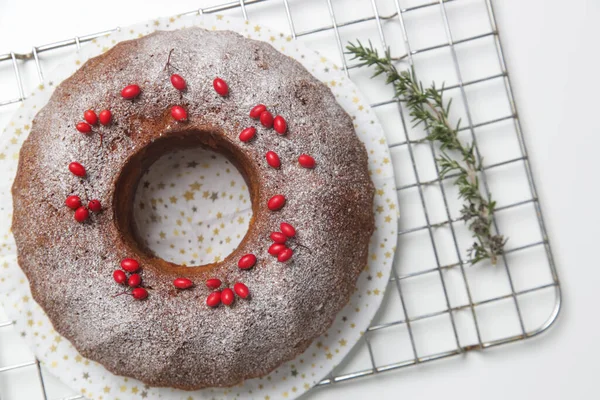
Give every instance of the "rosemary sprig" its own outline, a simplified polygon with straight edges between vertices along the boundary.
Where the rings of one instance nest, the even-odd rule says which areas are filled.
[[[440,155],[436,160],[439,166],[440,179],[452,174],[456,176],[455,182],[459,190],[459,198],[465,201],[460,212],[463,219],[472,233],[475,240],[473,244],[468,250],[469,261],[473,264],[489,259],[492,264],[496,264],[499,256],[503,254],[506,239],[501,235],[492,233],[492,222],[496,203],[491,198],[487,199],[481,192],[478,172],[482,169],[475,155],[473,144],[463,144],[458,138],[460,121],[453,127],[449,121],[449,114],[451,106],[451,99],[446,103],[443,98],[444,88],[438,89],[434,83],[425,88],[416,78],[414,68],[410,68],[399,72],[394,65],[389,48],[385,52],[382,58],[370,43],[367,48],[358,41],[356,46],[350,42],[346,48],[348,54],[361,61],[360,66],[375,67],[373,78],[382,74],[386,76],[386,84],[394,85],[395,97],[407,106],[414,126],[423,125],[428,133],[427,140],[439,144]]]

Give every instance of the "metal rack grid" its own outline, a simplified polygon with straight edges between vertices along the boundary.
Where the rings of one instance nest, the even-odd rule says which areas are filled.
[[[375,0],[370,0],[372,16],[351,19],[340,23],[332,0],[323,0],[327,7],[330,23],[315,28],[299,31],[295,27],[292,0],[268,1],[268,7],[282,8],[286,16],[290,34],[294,39],[318,34],[333,35],[346,75],[354,77],[356,66],[345,56],[341,31],[347,27],[375,26],[380,48],[402,41],[406,53],[397,60],[415,66],[416,73],[420,75],[420,67],[415,64],[416,57],[443,49],[450,52],[456,83],[445,87],[457,103],[462,102],[467,125],[459,130],[464,139],[474,143],[478,160],[482,161],[479,130],[489,127],[498,127],[507,138],[512,132],[518,142],[519,155],[484,165],[479,174],[486,194],[490,195],[490,172],[501,168],[515,166],[523,169],[529,193],[526,198],[500,205],[493,223],[494,229],[501,232],[498,220],[505,213],[528,207],[535,213],[540,240],[524,243],[510,243],[498,266],[470,266],[464,255],[464,223],[456,214],[449,182],[452,176],[440,179],[437,165],[433,178],[424,178],[427,174],[422,158],[423,151],[435,160],[437,149],[410,126],[406,111],[398,101],[392,98],[371,104],[376,113],[386,107],[394,107],[400,122],[386,129],[391,152],[401,149],[407,152],[415,182],[396,185],[401,205],[404,193],[416,190],[417,201],[408,203],[407,214],[421,211],[424,216],[424,223],[406,228],[400,219],[398,250],[394,256],[394,267],[380,314],[364,334],[361,346],[368,356],[368,365],[358,368],[350,361],[339,367],[318,385],[323,386],[491,347],[533,337],[548,329],[556,319],[561,306],[560,287],[517,111],[496,22],[492,0],[483,0],[491,29],[456,40],[448,10],[450,4],[461,4],[462,0],[438,0],[402,8],[400,0],[387,0],[395,8],[388,15],[379,11],[381,5]],[[9,105],[25,99],[24,81],[18,61],[24,63],[34,61],[38,80],[43,83],[44,77],[40,54],[63,48],[77,48],[98,37],[114,32],[118,28],[33,48],[28,54],[11,53],[0,55],[0,64],[11,63],[18,89],[18,97],[0,100],[0,112]],[[486,39],[491,39],[500,67],[500,72],[469,80],[463,79],[463,68],[458,49],[461,45]],[[476,121],[473,116],[473,105],[469,100],[468,89],[500,81],[510,110],[508,115]],[[407,28],[407,19],[420,10],[437,10],[441,16],[445,38],[443,42],[422,47],[415,46]],[[450,349],[442,351],[425,351],[415,325],[446,317],[449,324]],[[401,257],[411,236],[425,234],[419,246],[430,246],[435,263],[431,266],[423,264],[416,268],[407,268]],[[553,304],[540,323],[533,326],[523,308],[524,297],[547,290],[553,291]],[[403,355],[399,352],[382,360],[375,347],[378,333],[401,328],[408,351]],[[516,285],[514,275],[529,276],[517,254],[543,249],[535,263],[547,269],[549,278],[545,281],[530,276],[526,285]],[[267,0],[240,0],[183,14],[232,12],[248,20],[248,10]],[[517,323],[515,332],[507,333],[493,323],[497,318],[491,318],[492,328],[483,326],[490,323],[490,317],[480,310],[497,303],[507,307],[500,314],[514,313]],[[482,283],[478,276],[488,276],[491,268],[495,280],[503,270],[508,290],[501,294],[474,296],[474,288]],[[432,293],[437,290],[444,306],[436,311],[414,312],[414,306],[425,293]],[[44,399],[48,397],[40,364],[36,360],[14,365],[0,366],[0,373],[27,367],[36,368]],[[438,221],[435,214],[439,214],[428,198],[429,190],[439,189],[443,218]],[[414,294],[409,282],[424,278],[438,277],[439,285],[421,284],[422,291]],[[461,303],[452,294],[457,281],[449,279],[449,272],[456,272],[465,295]],[[460,315],[469,315],[474,331],[465,335],[464,325],[457,320]],[[399,27],[400,35],[392,38],[385,30],[390,24]],[[0,329],[10,329],[13,321],[0,321]],[[445,229],[450,237],[449,241],[440,239],[439,232]],[[393,302],[400,302],[391,318],[385,309],[394,309]],[[455,262],[445,262],[448,253],[454,254]],[[67,399],[79,399],[83,396],[75,395]],[[352,353],[355,359],[360,349]]]

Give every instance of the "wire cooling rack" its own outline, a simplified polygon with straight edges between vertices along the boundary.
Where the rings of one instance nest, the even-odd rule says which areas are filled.
[[[556,319],[561,305],[560,287],[514,99],[491,0],[388,1],[276,0],[241,0],[185,13],[228,13],[268,24],[283,31],[334,58],[367,95],[386,132],[395,170],[401,217],[399,221],[398,252],[386,255],[394,258],[394,267],[380,312],[350,356],[318,386],[324,386],[530,338],[548,329]],[[414,64],[417,76],[426,83],[432,80],[446,83],[446,96],[455,100],[453,114],[466,122],[460,132],[461,140],[474,143],[478,159],[486,156],[480,176],[486,194],[492,192],[498,204],[494,229],[510,238],[504,255],[496,266],[483,263],[471,266],[464,255],[472,240],[459,214],[460,205],[451,177],[440,179],[435,161],[438,149],[424,139],[427,133],[411,126],[406,111],[380,79],[370,79],[370,71],[357,68],[344,52],[345,42],[359,38],[363,43],[369,40],[382,49],[389,45],[401,68]],[[64,54],[114,30],[106,31],[35,47],[27,54],[9,53],[0,56],[0,122],[5,121],[30,88],[44,81],[44,72]],[[39,399],[82,399],[59,386],[31,354],[29,361],[15,362],[2,357],[3,350],[19,341],[12,322],[0,316],[0,383],[9,381],[8,375],[14,373],[28,374],[27,382],[39,384]],[[22,398],[14,391],[0,387],[0,399]]]

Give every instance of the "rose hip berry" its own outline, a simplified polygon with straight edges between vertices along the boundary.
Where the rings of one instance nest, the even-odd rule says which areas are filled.
[[[234,293],[230,288],[225,288],[221,293],[221,300],[224,304],[228,306],[232,304],[235,298]]]
[[[141,92],[141,90],[139,86],[134,84],[127,86],[123,88],[121,92],[121,96],[125,99],[130,100],[135,98],[138,97]]]
[[[314,158],[306,154],[303,154],[298,157],[298,161],[302,167],[307,168],[314,168],[315,166],[315,162]]]
[[[69,195],[65,201],[65,205],[70,208],[74,210],[78,209],[81,205],[81,201],[79,197],[80,196],[72,195],[70,197]]]
[[[269,247],[268,252],[268,253],[274,256],[278,256],[281,252],[287,248],[284,244],[278,243],[274,243]]]
[[[111,111],[107,110],[104,110],[100,112],[99,116],[99,120],[102,125],[109,125],[112,119],[112,115]]]
[[[272,232],[270,235],[271,240],[276,243],[284,243],[287,241],[288,237],[284,234],[280,232]]]
[[[226,82],[222,79],[218,77],[216,78],[215,78],[213,82],[213,86],[216,92],[221,96],[227,96],[228,94],[228,86]]]
[[[217,289],[221,286],[222,282],[218,279],[214,278],[210,278],[212,279],[208,279],[205,283],[208,288],[213,289]]]
[[[264,110],[260,115],[260,120],[261,124],[267,128],[271,128],[273,125],[273,118],[272,114],[268,111]]]
[[[220,291],[216,291],[210,294],[209,294],[206,300],[206,304],[210,307],[214,307],[218,306],[221,302],[221,293]]]
[[[133,288],[140,286],[141,282],[141,277],[139,274],[135,273],[129,277],[127,281],[128,285],[129,286]]]
[[[76,162],[71,162],[68,167],[69,170],[75,175],[80,177],[84,177],[86,175],[86,171],[85,169],[80,163]]]
[[[91,125],[96,125],[98,121],[98,117],[94,111],[92,110],[88,110],[84,112],[84,117],[85,121]]]
[[[147,298],[148,294],[147,290],[143,288],[138,287],[138,288],[133,289],[131,293],[136,300],[142,300],[146,298]]]
[[[187,113],[186,111],[183,107],[176,105],[171,108],[171,114],[174,119],[178,121],[185,121],[187,118]]]
[[[170,78],[172,84],[176,89],[180,91],[184,91],[187,87],[186,82],[183,77],[177,74],[172,74]]]
[[[115,270],[113,273],[113,278],[118,284],[122,284],[126,282],[127,278],[126,273],[121,270]]]
[[[249,127],[242,130],[242,131],[239,136],[239,138],[242,142],[246,142],[250,141],[254,137],[256,133],[256,129],[253,127]]]
[[[296,233],[296,231],[294,227],[288,223],[282,222],[280,225],[281,232],[285,234],[288,237],[294,237]]]
[[[241,269],[249,269],[253,267],[256,263],[257,260],[255,255],[253,254],[247,254],[243,256],[242,256],[238,262],[238,267]]]
[[[276,153],[272,151],[268,151],[266,154],[266,158],[267,162],[270,166],[274,168],[278,168],[281,166],[281,162],[279,157]]]
[[[91,126],[91,125],[86,122],[80,122],[76,124],[76,129],[80,132],[85,134],[90,133],[92,129]]]
[[[267,204],[268,208],[272,211],[276,211],[281,209],[285,204],[286,200],[285,196],[279,194],[274,196],[269,199]]]
[[[75,212],[74,217],[76,221],[81,223],[87,220],[89,216],[89,212],[87,208],[86,208],[82,206],[78,208],[77,208]]]
[[[246,299],[249,295],[249,290],[247,286],[245,284],[237,282],[234,286],[234,290],[237,295],[241,298]]]
[[[293,253],[292,249],[288,248],[286,248],[278,254],[278,261],[280,262],[284,262],[288,260],[292,257]]]
[[[94,212],[100,212],[102,208],[99,200],[94,199],[89,201],[88,206],[89,210],[93,211]]]
[[[136,272],[139,268],[139,264],[137,260],[130,258],[126,258],[122,260],[120,264],[122,268],[126,271],[131,273]]]
[[[259,119],[262,113],[262,112],[266,111],[266,106],[262,104],[259,104],[257,105],[251,109],[249,116],[254,119]]]
[[[176,288],[183,289],[187,289],[193,286],[193,282],[190,279],[186,278],[176,278],[173,282],[173,283]]]
[[[282,135],[286,133],[287,129],[287,124],[285,120],[282,116],[278,115],[274,118],[273,125],[274,129],[278,134]]]

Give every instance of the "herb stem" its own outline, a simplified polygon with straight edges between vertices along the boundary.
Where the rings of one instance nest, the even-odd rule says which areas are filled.
[[[489,194],[488,199],[481,191],[478,173],[482,168],[475,155],[474,144],[463,144],[458,137],[460,121],[454,126],[450,123],[449,114],[452,101],[444,102],[444,87],[438,89],[433,82],[430,87],[425,88],[416,78],[413,66],[400,72],[396,68],[388,48],[383,57],[379,56],[378,51],[371,46],[365,47],[358,40],[357,45],[349,43],[346,49],[354,58],[361,61],[360,66],[375,67],[374,77],[385,74],[387,84],[393,85],[396,98],[408,108],[414,126],[423,125],[428,134],[426,139],[439,145],[439,155],[436,159],[441,180],[450,173],[454,173],[456,177],[454,184],[458,187],[460,199],[464,201],[461,211],[461,216],[472,233],[474,241],[467,253],[471,265],[489,259],[492,264],[496,264],[499,258],[504,252],[505,238],[501,235],[493,233],[492,226],[496,204]]]

